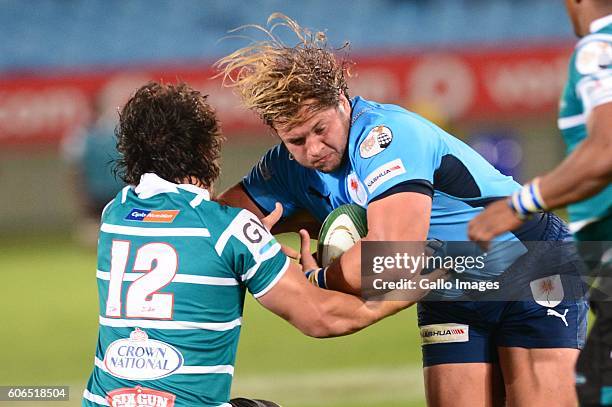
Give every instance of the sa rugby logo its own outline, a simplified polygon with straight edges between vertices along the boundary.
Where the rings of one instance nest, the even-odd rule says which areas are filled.
[[[356,172],[351,172],[347,178],[347,183],[349,194],[352,200],[357,204],[361,206],[365,205],[367,201],[367,194],[363,185],[355,173]]]
[[[382,125],[373,128],[361,144],[359,148],[361,157],[364,158],[370,158],[380,153],[389,146],[393,138],[391,130],[387,127]]]
[[[561,276],[559,274],[545,277],[531,281],[530,286],[533,297],[536,303],[544,307],[553,308],[559,305],[563,301],[564,295],[564,291],[562,283]]]

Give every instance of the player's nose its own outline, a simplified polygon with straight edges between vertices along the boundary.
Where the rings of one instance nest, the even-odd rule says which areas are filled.
[[[312,139],[307,142],[307,153],[310,158],[314,160],[315,160],[319,159],[323,157],[324,149],[325,147],[323,143],[315,138],[310,138]]]

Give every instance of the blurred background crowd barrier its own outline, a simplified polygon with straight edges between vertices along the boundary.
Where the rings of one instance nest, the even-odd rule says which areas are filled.
[[[330,44],[339,49],[338,54],[353,61],[350,94],[401,105],[424,115],[474,146],[501,170],[522,180],[551,166],[560,159],[563,149],[555,129],[555,111],[574,41],[562,3],[548,0],[349,0],[296,2],[272,0],[185,0],[181,1],[111,0],[1,0],[0,5],[0,158],[0,229],[5,233],[71,228],[81,214],[83,185],[70,176],[77,153],[83,149],[85,131],[105,117],[111,134],[118,108],[135,89],[149,80],[184,81],[210,95],[210,101],[217,109],[228,141],[223,158],[233,165],[224,167],[220,188],[238,180],[265,149],[275,141],[255,116],[241,109],[231,91],[221,88],[219,80],[211,80],[213,61],[246,41],[234,38],[222,39],[230,29],[249,23],[264,24],[268,14],[278,10],[296,19],[303,26],[326,31]],[[110,153],[105,164],[96,164],[96,172],[110,173]]]

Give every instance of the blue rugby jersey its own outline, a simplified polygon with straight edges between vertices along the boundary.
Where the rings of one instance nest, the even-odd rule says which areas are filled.
[[[395,105],[376,103],[357,97],[351,101],[352,113],[347,155],[342,166],[333,173],[325,173],[303,167],[293,160],[284,145],[280,144],[270,149],[242,181],[249,196],[266,212],[273,210],[275,201],[282,202],[285,216],[289,216],[299,209],[305,209],[321,221],[335,208],[343,204],[354,203],[367,208],[369,203],[395,191],[413,191],[425,193],[433,197],[429,237],[449,241],[467,241],[467,223],[481,211],[484,205],[493,199],[509,195],[521,186],[510,177],[503,175],[469,146],[422,117]],[[515,240],[514,236],[509,233],[499,236],[498,240]]]

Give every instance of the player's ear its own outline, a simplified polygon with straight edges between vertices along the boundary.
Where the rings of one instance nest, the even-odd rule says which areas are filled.
[[[340,92],[339,97],[339,103],[338,108],[340,112],[344,114],[345,113],[350,111],[350,103],[348,99],[344,94],[345,93]]]
[[[351,112],[351,107],[350,102],[347,98],[343,93],[340,93],[339,97],[339,101],[337,109],[341,117],[345,118],[347,121],[350,116]]]

